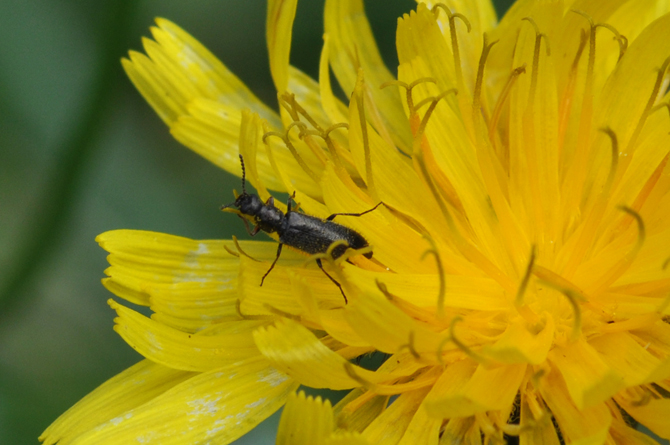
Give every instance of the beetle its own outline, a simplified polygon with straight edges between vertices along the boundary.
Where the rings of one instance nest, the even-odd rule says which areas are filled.
[[[243,156],[239,154],[242,170],[242,194],[238,195],[233,203],[222,206],[221,210],[232,207],[236,207],[239,212],[238,216],[243,220],[248,233],[253,237],[260,231],[268,233],[277,233],[279,240],[276,256],[270,267],[261,280],[261,286],[279,259],[284,244],[309,254],[326,254],[333,243],[344,241],[331,250],[332,260],[340,257],[349,249],[361,249],[369,246],[367,240],[360,234],[354,230],[333,221],[336,216],[349,216],[360,217],[378,208],[384,202],[380,202],[372,208],[360,213],[335,213],[324,219],[298,212],[292,210],[292,201],[295,197],[294,191],[287,203],[287,210],[285,214],[274,205],[274,199],[271,195],[265,203],[255,194],[247,193],[245,185],[245,169]],[[343,296],[346,304],[348,300],[339,282],[326,272],[320,258],[315,261],[323,272],[339,289]],[[247,220],[242,215],[253,217],[256,226],[251,230]],[[372,258],[372,251],[362,254],[368,259]]]

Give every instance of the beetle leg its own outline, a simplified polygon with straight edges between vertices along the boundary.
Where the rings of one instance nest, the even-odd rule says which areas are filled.
[[[292,200],[294,200],[296,192],[294,191],[287,201],[287,210],[286,214],[290,213],[292,210],[292,203],[291,205]]]
[[[323,267],[321,259],[320,258],[316,260],[316,262],[319,267],[323,272],[339,289],[345,301],[345,304],[348,304],[348,300],[339,282],[334,279],[331,275],[327,273]]]
[[[249,223],[247,219],[239,215],[238,215],[243,221],[247,232],[250,236],[254,236],[260,231],[260,227],[258,226],[254,226],[253,231],[250,227]]]
[[[326,221],[331,221],[337,216],[350,216],[359,217],[371,212],[377,209],[384,202],[380,202],[372,208],[360,213],[336,213],[332,214],[326,218]]]
[[[265,279],[269,274],[274,267],[280,256],[282,250],[283,244],[279,242],[278,246],[276,258],[275,258],[267,272],[262,277],[260,286],[262,286]]]
[[[271,196],[266,200],[265,205],[269,207],[274,207],[274,198],[275,197]]]

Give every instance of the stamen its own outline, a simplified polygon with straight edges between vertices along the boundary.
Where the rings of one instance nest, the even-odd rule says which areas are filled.
[[[420,258],[423,261],[428,254],[432,254],[435,258],[436,264],[438,269],[439,283],[439,289],[437,303],[437,315],[438,319],[442,319],[444,316],[444,304],[446,292],[446,282],[444,270],[440,254],[432,237],[424,235],[424,238],[431,244],[431,248],[425,251]]]
[[[636,244],[632,249],[601,277],[593,284],[594,290],[588,294],[596,295],[604,291],[622,275],[630,266],[636,257],[643,245],[646,237],[646,231],[644,223],[640,215],[634,210],[625,206],[619,206],[618,209],[633,217],[636,221],[638,226],[638,235]]]
[[[386,284],[376,279],[375,282],[378,288],[387,299],[389,301],[408,315],[413,318],[430,324],[434,326],[440,326],[439,320],[435,316],[433,312],[419,307],[407,301],[397,297],[390,292],[387,287]]]
[[[668,102],[662,102],[655,106],[650,110],[650,114],[664,107],[668,110],[668,111],[670,115],[670,103]]]
[[[627,145],[626,152],[627,154],[629,152],[631,147],[633,147],[637,140],[637,138],[641,132],[648,117],[654,108],[654,104],[657,99],[667,71],[670,64],[670,57],[667,57],[661,67],[657,72],[657,77],[654,86],[636,127]]]
[[[486,439],[484,443],[504,443],[501,432],[497,428],[488,416],[488,413],[480,412],[475,415],[476,422],[479,426],[481,431]]]
[[[240,255],[239,253],[234,251],[228,247],[229,246],[224,245],[224,250],[226,250],[229,254],[238,258],[240,257]]]
[[[407,102],[410,117],[416,114],[418,107],[419,106],[415,107],[414,105],[412,93],[414,87],[423,83],[430,83],[437,84],[437,82],[434,78],[430,77],[426,77],[415,80],[409,84],[402,81],[396,80],[387,81],[380,86],[380,89],[382,89],[392,85],[396,85],[402,87],[406,90],[406,104]]]
[[[452,319],[449,329],[449,336],[451,341],[463,352],[470,358],[478,363],[485,365],[490,364],[490,360],[479,354],[475,352],[458,339],[455,334],[455,327],[457,323],[458,323],[464,320],[461,316],[457,316]]]
[[[285,102],[281,104],[288,110],[287,106],[288,107],[292,108],[293,112],[289,111],[294,121],[299,121],[298,114],[302,115],[310,124],[314,128],[319,131],[323,131],[320,125],[301,107],[295,99],[295,95],[293,94],[285,93],[281,95]]]
[[[354,365],[348,362],[344,362],[344,369],[348,376],[360,384],[364,388],[374,393],[377,393],[376,388],[378,386],[364,379],[358,375],[355,371]]]
[[[441,93],[433,99],[428,109],[421,120],[419,125],[414,135],[415,140],[423,141],[423,137],[425,129],[430,118],[434,110],[438,104],[441,99],[452,93],[457,96],[459,90],[452,88]]]
[[[344,128],[349,129],[349,124],[341,122],[341,123],[334,124],[324,130],[304,130],[303,134],[306,135],[321,137],[325,142],[328,149],[328,152],[337,170],[346,171],[342,158],[344,155],[349,161],[347,154],[349,153],[343,153],[333,141],[329,134],[333,131],[340,128]]]
[[[421,108],[428,103],[436,103],[449,94],[453,93],[454,95],[458,94],[458,90],[454,88],[446,90],[436,96],[427,97],[421,101],[416,105],[415,110],[417,111]]]
[[[305,124],[299,121],[293,121],[287,128],[285,134],[282,134],[278,132],[271,131],[264,134],[262,139],[263,143],[269,145],[266,140],[271,136],[275,136],[281,139],[289,150],[300,166],[315,183],[319,184],[319,179],[318,177],[305,162],[291,142],[289,136],[290,131],[295,125],[304,129]]]
[[[642,392],[636,400],[632,400],[631,403],[634,406],[638,407],[645,406],[650,403],[653,398],[653,396],[651,392],[640,387],[639,391]]]
[[[564,91],[559,108],[559,118],[558,135],[559,139],[558,144],[559,150],[563,150],[565,136],[567,131],[568,119],[570,115],[571,105],[574,94],[576,84],[579,61],[583,53],[588,37],[587,33],[582,29],[580,33],[580,43],[574,59],[573,60],[568,77],[568,82]],[[568,169],[560,169],[564,171]]]
[[[519,308],[523,306],[523,298],[532,273],[535,259],[536,255],[536,246],[532,244],[531,248],[531,252],[526,271],[518,289],[516,296],[515,303],[515,307]]]
[[[421,359],[421,355],[417,352],[414,346],[415,336],[415,332],[410,330],[409,335],[408,343],[400,346],[399,351],[399,352],[407,348],[411,354],[416,360],[420,360]]]
[[[618,165],[619,155],[619,150],[618,141],[615,132],[609,127],[604,127],[599,130],[604,133],[611,138],[611,147],[612,151],[611,155],[611,165],[607,180],[605,184],[604,192],[603,190],[602,195],[608,195],[616,174],[617,169]]]
[[[577,340],[581,334],[582,320],[580,302],[586,302],[586,300],[583,296],[571,289],[563,287],[553,282],[543,280],[547,285],[559,291],[566,296],[573,310],[574,319],[570,341],[573,342]]]
[[[438,363],[443,367],[446,366],[446,365],[443,358],[443,352],[444,346],[448,343],[452,341],[452,339],[450,335],[447,336],[441,340],[436,351],[436,355]]]
[[[511,89],[520,75],[526,72],[525,65],[515,68],[510,75],[497,100],[488,126],[488,131],[489,139],[493,145],[497,148],[495,134],[502,111],[503,106],[509,97]],[[498,155],[507,171],[509,168],[509,149],[508,144],[502,144],[503,153],[498,153]]]
[[[471,30],[471,26],[466,17],[459,13],[452,13],[450,9],[444,4],[438,3],[431,9],[436,18],[439,13],[439,9],[441,9],[446,13],[448,17],[452,47],[452,51],[454,58],[454,63],[457,79],[457,85],[463,85],[463,78],[461,61],[455,24],[455,19],[458,18],[466,25],[468,34]]]
[[[596,28],[600,27],[605,28],[611,31],[615,35],[614,39],[618,42],[620,49],[618,60],[619,61],[624,55],[628,45],[628,39],[624,36],[619,33],[614,27],[608,24],[604,23],[600,23],[593,26]]]
[[[609,201],[610,191],[614,181],[618,169],[619,155],[619,148],[617,136],[612,129],[608,127],[604,127],[599,130],[611,138],[611,165],[607,180],[594,205],[585,218],[582,231],[579,235],[579,240],[576,245],[562,271],[565,276],[571,276],[581,263],[588,250],[592,245],[597,236],[597,231],[605,212],[605,208]]]
[[[239,243],[238,238],[234,235],[233,234],[232,239],[237,250],[237,252],[231,251],[233,250],[229,248],[225,245],[224,244],[224,249],[230,254],[239,258],[240,254],[256,262],[262,262],[259,260],[254,258],[245,252],[241,247]]]
[[[479,62],[478,69],[473,97],[473,121],[474,123],[480,114],[481,104],[481,95],[484,73],[485,64],[491,49],[494,45],[498,43],[498,40],[488,43],[488,37],[485,32],[483,35],[483,47]]]
[[[531,74],[531,82],[528,99],[530,108],[534,102],[537,85],[539,69],[539,61],[542,37],[545,39],[546,51],[546,55],[550,57],[550,48],[548,39],[546,35],[540,32],[539,28],[535,21],[530,17],[526,17],[521,20],[529,21],[535,29],[536,35],[533,58],[533,64]]]
[[[365,86],[363,76],[363,71],[359,68],[357,83],[355,91],[355,97],[359,120],[359,124],[361,127],[362,140],[363,144],[365,160],[365,171],[366,175],[365,180],[370,195],[373,197],[377,197],[372,170],[372,165],[369,141],[367,126],[367,122],[365,114],[365,103],[364,96]]]

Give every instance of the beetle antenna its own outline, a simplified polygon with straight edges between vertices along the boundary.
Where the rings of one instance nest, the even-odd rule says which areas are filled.
[[[245,167],[243,158],[242,154],[239,154],[240,162],[241,162],[242,174],[242,186],[243,194],[246,195],[245,178]]]

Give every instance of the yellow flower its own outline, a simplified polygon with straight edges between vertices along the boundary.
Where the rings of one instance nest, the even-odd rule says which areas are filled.
[[[519,1],[499,23],[487,0],[445,4],[422,3],[398,21],[397,47],[400,64],[395,77],[381,62],[360,0],[327,0],[324,43],[318,84],[288,63],[295,1],[269,1],[267,31],[271,69],[280,102],[279,114],[269,109],[199,43],[171,22],[161,18],[144,44],[146,55],[134,52],[123,63],[128,75],[178,140],[229,172],[241,175],[238,153],[244,156],[247,179],[265,202],[271,191],[294,193],[301,212],[323,218],[336,212],[357,213],[385,203],[362,217],[340,216],[335,220],[361,234],[371,244],[372,259],[350,249],[342,259],[321,254],[325,270],[342,286],[343,292],[305,254],[285,249],[271,274],[259,285],[276,254],[277,242],[195,241],[164,234],[122,230],[101,234],[97,240],[110,254],[105,286],[120,298],[152,309],[151,319],[113,301],[117,332],[147,359],[99,387],[51,425],[40,439],[48,444],[228,443],[246,433],[290,399],[279,429],[278,443],[431,443],[473,443],[519,436],[521,443],[624,443],[649,440],[631,426],[631,418],[663,437],[670,438],[670,265],[670,191],[668,95],[670,40],[669,2]],[[298,385],[352,391],[337,405],[294,394]],[[379,350],[389,357],[377,370],[364,369],[354,358]],[[331,90],[330,68],[350,101],[342,103]]]

